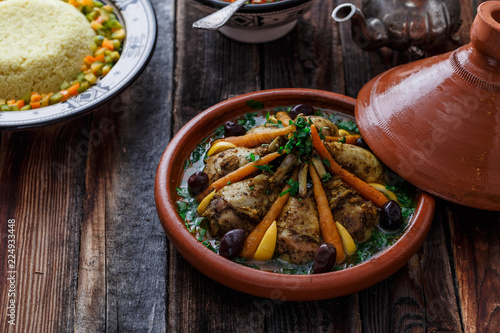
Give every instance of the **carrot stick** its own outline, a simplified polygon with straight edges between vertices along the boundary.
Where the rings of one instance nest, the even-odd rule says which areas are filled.
[[[245,165],[219,179],[206,188],[202,193],[198,195],[197,200],[200,203],[208,194],[214,190],[218,191],[229,183],[234,183],[239,181],[252,173],[256,170],[256,166],[264,165],[269,163],[281,155],[281,154],[276,152],[265,156],[258,160]]]
[[[332,173],[340,176],[345,183],[356,190],[364,199],[373,202],[379,209],[389,200],[383,194],[354,175],[341,167],[332,157],[321,141],[317,130],[315,126],[311,124],[311,132],[313,144],[314,147],[322,159],[327,159],[329,163],[328,168]]]
[[[349,144],[355,144],[357,140],[358,139],[362,136],[358,135],[349,135],[347,136],[339,136],[341,137],[333,136],[327,136],[325,137],[325,141],[330,142],[341,142]],[[346,139],[345,140],[345,141],[342,140]]]
[[[313,165],[309,165],[309,170],[313,184],[313,190],[318,209],[319,218],[321,234],[325,242],[333,244],[336,249],[336,260],[338,264],[345,260],[346,255],[344,251],[341,238],[334,221],[332,212],[329,206],[328,200],[319,178]]]
[[[283,111],[278,111],[275,116],[277,120],[281,121],[284,127],[288,127],[291,119],[287,113]]]
[[[266,142],[270,141],[275,138],[279,136],[283,136],[289,134],[295,130],[295,126],[288,126],[288,127],[253,133],[247,134],[242,136],[238,136],[228,137],[221,140],[231,143],[239,147],[254,147]]]
[[[253,257],[264,235],[273,222],[278,218],[284,206],[288,200],[289,196],[289,191],[287,193],[277,199],[272,205],[262,220],[251,232],[246,239],[240,256],[249,259]],[[283,189],[282,193],[283,192],[289,189],[290,185],[287,184]]]

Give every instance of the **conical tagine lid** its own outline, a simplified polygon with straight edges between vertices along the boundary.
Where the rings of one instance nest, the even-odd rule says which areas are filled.
[[[468,206],[482,209],[500,211],[500,1],[489,1],[481,4],[470,31],[471,42],[452,52],[396,67],[377,76],[364,86],[357,97],[356,117],[360,130],[369,146],[390,168],[412,183],[433,194],[447,200]]]

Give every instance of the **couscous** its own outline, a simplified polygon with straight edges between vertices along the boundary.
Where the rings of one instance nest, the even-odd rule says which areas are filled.
[[[113,8],[97,1],[89,0],[0,0],[0,32],[0,49],[4,51],[0,53],[0,111],[12,111],[33,109],[58,103],[86,90],[96,82],[98,78],[107,74],[119,58],[125,31],[113,12]]]

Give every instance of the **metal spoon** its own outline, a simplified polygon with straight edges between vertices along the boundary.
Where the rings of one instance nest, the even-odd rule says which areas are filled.
[[[231,17],[235,13],[249,0],[237,0],[231,3],[223,8],[197,21],[193,23],[192,27],[194,28],[212,30],[216,30],[223,26]]]

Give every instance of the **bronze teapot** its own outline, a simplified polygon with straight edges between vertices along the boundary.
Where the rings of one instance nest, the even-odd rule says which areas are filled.
[[[331,15],[336,22],[345,22],[351,20],[352,38],[362,49],[369,50],[385,46],[401,51],[419,52],[432,50],[449,39],[453,39],[461,24],[460,14],[461,8],[459,0],[409,0],[405,1],[397,0],[362,0],[362,10],[358,9],[355,5],[348,3],[337,6]]]

